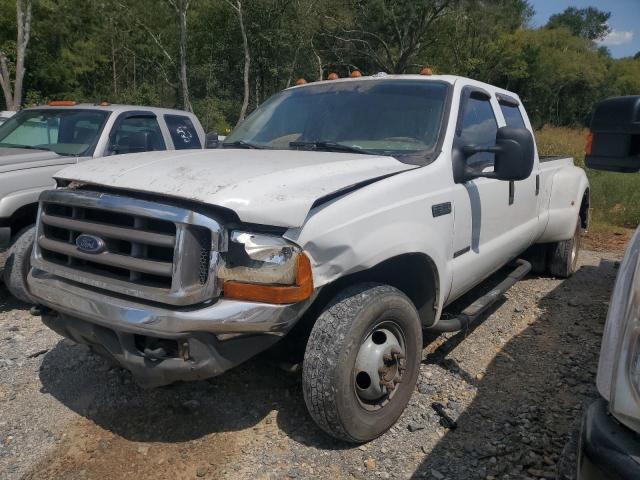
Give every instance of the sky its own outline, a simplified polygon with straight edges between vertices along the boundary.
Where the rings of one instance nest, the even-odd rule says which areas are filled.
[[[552,14],[561,12],[568,7],[584,8],[589,6],[593,6],[601,10],[608,11],[612,14],[608,23],[612,29],[611,33],[600,43],[608,48],[614,58],[632,56],[640,51],[640,0],[528,0],[536,12],[531,23],[536,27],[546,24]]]

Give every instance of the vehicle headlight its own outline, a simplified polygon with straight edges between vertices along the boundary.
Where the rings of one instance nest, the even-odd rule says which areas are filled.
[[[223,261],[218,270],[218,277],[223,283],[223,296],[227,298],[281,304],[298,302],[309,298],[313,291],[312,271],[309,259],[298,246],[276,235],[252,233],[241,231],[232,231],[228,250],[223,256]]]
[[[638,229],[630,242],[619,270],[612,296],[604,332],[597,376],[597,384],[600,394],[610,402],[610,411],[620,421],[636,431],[640,431],[640,263],[640,229]]]

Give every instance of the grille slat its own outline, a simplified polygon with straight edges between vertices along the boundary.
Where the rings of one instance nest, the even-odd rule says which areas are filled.
[[[44,213],[40,216],[42,221],[45,225],[86,233],[98,235],[103,235],[110,238],[140,243],[169,248],[173,248],[175,244],[175,235],[171,235],[140,230],[135,230],[111,225],[85,221],[62,217]]]
[[[105,252],[97,254],[85,253],[79,250],[74,245],[42,237],[38,241],[39,246],[43,249],[83,260],[90,261],[94,263],[145,273],[152,275],[170,277],[172,276],[172,263],[161,262]]]

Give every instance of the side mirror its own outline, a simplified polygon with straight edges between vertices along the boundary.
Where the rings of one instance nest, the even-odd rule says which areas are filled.
[[[464,146],[454,158],[454,175],[456,183],[463,183],[478,177],[494,178],[506,181],[514,181],[523,180],[529,177],[533,169],[535,153],[533,134],[527,129],[505,127],[500,127],[497,132],[495,146],[485,147],[470,145]],[[474,154],[480,152],[490,152],[495,154],[494,171],[483,173],[482,169],[487,165],[481,165],[475,168],[467,164],[467,159]]]
[[[208,149],[217,149],[220,143],[220,140],[217,132],[210,132],[206,134],[205,148]]]
[[[640,171],[640,96],[626,96],[609,98],[596,104],[592,116],[590,127],[590,132],[585,150],[585,163],[587,167],[598,170],[628,173]]]

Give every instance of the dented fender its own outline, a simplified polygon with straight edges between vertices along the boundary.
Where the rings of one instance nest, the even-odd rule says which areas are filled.
[[[320,287],[331,283],[345,276],[369,269],[389,259],[405,254],[424,254],[434,266],[438,287],[437,312],[438,316],[449,291],[451,283],[451,266],[447,259],[450,255],[451,243],[453,236],[453,214],[433,217],[431,207],[451,196],[441,186],[436,186],[438,177],[436,165],[405,172],[367,186],[311,211],[303,227],[289,230],[284,236],[303,248],[312,261],[314,285]]]

